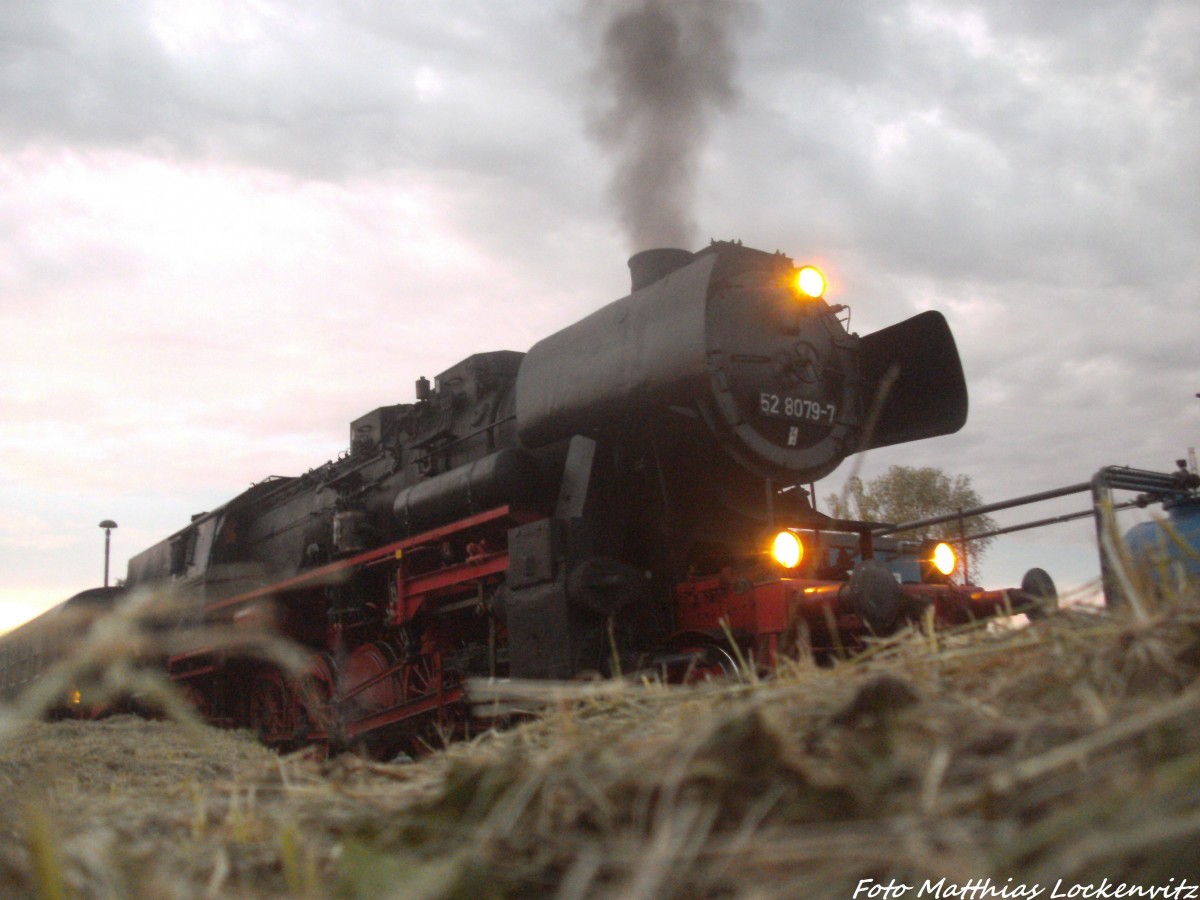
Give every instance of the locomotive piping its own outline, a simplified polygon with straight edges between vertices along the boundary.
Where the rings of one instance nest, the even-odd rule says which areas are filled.
[[[438,453],[442,453],[479,435],[488,433],[505,424],[516,421],[516,414],[494,421],[486,425],[457,437],[453,440],[436,446],[416,458],[418,462],[424,462],[430,460]]]

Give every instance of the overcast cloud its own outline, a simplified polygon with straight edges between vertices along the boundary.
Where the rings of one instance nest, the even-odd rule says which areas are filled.
[[[114,566],[265,475],[303,472],[345,449],[349,420],[379,405],[411,400],[413,382],[482,349],[521,349],[627,291],[626,256],[639,247],[614,200],[615,143],[596,139],[613,88],[601,65],[607,22],[640,2],[410,3],[8,0],[0,9],[0,616],[27,614],[101,580],[103,518],[115,518]],[[936,465],[968,476],[989,501],[1084,480],[1106,463],[1165,469],[1200,441],[1200,108],[1200,7],[1194,2],[964,2],[696,2],[727,23],[728,71],[697,135],[687,207],[698,243],[722,237],[824,263],[860,334],[932,307],[946,312],[960,345],[971,395],[969,424],[956,436],[876,452],[862,463],[868,478],[892,464]],[[1096,567],[1087,524],[996,545],[986,575],[1001,587],[1035,564],[1071,584]],[[852,466],[848,461],[817,489],[837,491]]]

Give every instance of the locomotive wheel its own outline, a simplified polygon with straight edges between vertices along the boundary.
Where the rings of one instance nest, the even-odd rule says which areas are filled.
[[[334,694],[336,681],[334,661],[328,653],[322,653],[314,656],[299,691],[300,710],[302,729],[310,735],[314,734],[313,741],[326,747],[341,744],[342,732],[334,703]]]
[[[1025,573],[1020,587],[1021,603],[1016,607],[1016,612],[1023,612],[1031,619],[1042,619],[1058,608],[1058,596],[1056,587],[1052,578],[1044,569],[1034,567]]]
[[[274,669],[259,669],[254,674],[249,696],[249,716],[251,726],[257,730],[262,742],[273,745],[295,740],[297,728],[296,710],[297,706],[296,697],[281,672]]]
[[[737,662],[726,648],[716,645],[711,645],[697,649],[694,662],[690,665],[684,680],[684,684],[697,684],[737,674],[738,670]]]
[[[435,693],[438,688],[438,675],[433,662],[429,657],[422,655],[413,662],[406,665],[403,672],[403,689],[402,700],[406,702]]]
[[[380,641],[359,646],[352,653],[341,674],[341,695],[346,705],[364,714],[391,707],[400,701],[396,675],[385,674],[395,669],[402,651],[388,642]]]
[[[667,644],[668,649],[663,653],[651,658],[650,662],[669,683],[694,685],[737,674],[738,667],[734,654],[714,636],[691,633],[678,635]]]
[[[404,744],[412,756],[418,756],[431,750],[444,747],[453,739],[466,733],[466,709],[460,704],[448,704],[441,702],[437,707],[408,715],[404,725]],[[409,659],[395,677],[399,692],[396,703],[407,704],[437,696],[443,688],[442,676],[434,658],[421,654]]]

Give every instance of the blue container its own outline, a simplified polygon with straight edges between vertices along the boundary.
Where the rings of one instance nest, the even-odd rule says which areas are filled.
[[[1190,496],[1185,498],[1165,501],[1162,508],[1167,514],[1165,527],[1158,521],[1140,523],[1125,532],[1125,542],[1135,562],[1145,565],[1156,582],[1165,579],[1168,584],[1177,585],[1189,580],[1200,585],[1200,497]],[[1168,532],[1172,530],[1179,541]]]

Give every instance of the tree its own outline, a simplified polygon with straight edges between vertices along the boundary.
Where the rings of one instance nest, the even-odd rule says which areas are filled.
[[[982,505],[982,500],[972,487],[970,478],[964,475],[950,476],[941,469],[930,467],[891,466],[886,473],[865,483],[856,476],[849,479],[842,494],[832,494],[826,497],[827,508],[833,517],[897,524],[934,517]],[[988,515],[978,515],[941,524],[897,533],[899,538],[921,540],[933,538],[955,542],[964,534],[968,535],[994,530],[996,523]],[[967,548],[967,571],[975,572],[992,538],[969,541]]]

